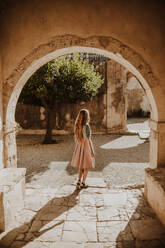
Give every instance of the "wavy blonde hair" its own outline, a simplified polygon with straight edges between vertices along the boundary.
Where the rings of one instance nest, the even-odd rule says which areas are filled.
[[[79,112],[75,122],[74,130],[75,136],[75,140],[79,142],[81,142],[83,138],[82,135],[82,130],[83,126],[87,124],[90,120],[89,111],[86,109],[81,109]]]

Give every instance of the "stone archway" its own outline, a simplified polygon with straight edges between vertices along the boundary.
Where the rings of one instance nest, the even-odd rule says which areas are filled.
[[[24,58],[9,78],[5,80],[4,84],[5,90],[3,94],[3,106],[5,122],[5,138],[4,142],[5,146],[4,151],[4,161],[6,161],[5,167],[16,167],[17,165],[16,151],[15,136],[15,110],[18,98],[21,91],[24,85],[27,81],[30,76],[40,67],[44,64],[53,59],[59,56],[75,52],[85,52],[98,54],[103,55],[115,61],[123,66],[134,75],[135,75],[141,84],[147,96],[151,109],[151,119],[157,123],[158,119],[158,112],[157,108],[152,91],[152,87],[158,84],[156,79],[151,71],[151,69],[147,63],[143,59],[140,55],[119,41],[110,37],[90,37],[85,39],[75,36],[61,36],[59,37],[54,37],[51,42],[41,45]],[[154,156],[154,160],[152,157],[152,164],[149,165],[152,167],[157,167],[157,156]],[[151,150],[152,148],[152,139],[151,141]],[[155,148],[155,142],[154,145]]]
[[[81,38],[76,36],[67,36],[54,37],[47,43],[41,45],[24,58],[10,76],[3,84],[4,89],[3,92],[3,101],[4,125],[4,155],[5,167],[16,167],[17,165],[16,147],[15,136],[15,109],[20,92],[30,76],[41,66],[51,60],[59,56],[74,52],[85,52],[103,55],[115,61],[123,66],[129,71],[138,79],[146,93],[151,109],[151,128],[150,151],[150,167],[155,168],[162,164],[165,160],[163,153],[160,153],[158,149],[163,141],[160,137],[161,131],[164,132],[162,124],[157,121],[159,121],[157,100],[155,93],[155,89],[161,93],[161,89],[157,80],[153,74],[150,67],[139,54],[119,41],[110,37],[97,37]]]

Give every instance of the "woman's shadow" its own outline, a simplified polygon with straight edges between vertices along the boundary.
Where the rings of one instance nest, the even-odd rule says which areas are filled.
[[[63,218],[63,216],[58,219],[59,216],[60,216],[70,209],[74,207],[77,203],[77,197],[80,191],[75,189],[73,193],[69,195],[57,198],[53,198],[52,200],[48,201],[46,205],[36,213],[36,214],[30,221],[25,223],[19,227],[12,230],[5,235],[0,241],[0,248],[7,248],[11,247],[13,241],[16,241],[18,236],[22,234],[24,234],[24,238],[17,246],[17,248],[21,248],[25,245],[24,240],[27,243],[31,242],[45,233],[50,230],[62,224],[65,220],[65,215]],[[55,224],[41,230],[46,225],[57,218],[57,223],[55,223]],[[36,226],[35,224],[37,221],[41,223],[41,225]],[[35,229],[36,230],[32,232],[32,228],[33,230]],[[26,232],[22,231],[25,230]],[[28,230],[27,228],[28,225]]]

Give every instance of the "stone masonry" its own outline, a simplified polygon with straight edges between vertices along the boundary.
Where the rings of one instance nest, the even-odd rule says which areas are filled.
[[[93,248],[142,248],[146,247],[151,248],[161,248],[165,247],[165,230],[144,198],[143,193],[143,188],[139,189],[126,190],[122,189],[109,189],[102,178],[88,178],[88,189],[76,190],[74,185],[63,186],[62,188],[43,188],[35,186],[27,187],[26,191],[25,206],[23,210],[17,212],[16,216],[18,224],[0,236],[0,247],[21,248]]]

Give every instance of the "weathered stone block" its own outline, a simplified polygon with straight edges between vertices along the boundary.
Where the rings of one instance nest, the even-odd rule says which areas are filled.
[[[16,168],[5,168],[7,169],[2,169],[0,172],[0,230],[4,231],[4,230],[8,229],[11,225],[16,224],[16,219],[15,215],[16,211],[22,208],[23,208],[24,204],[25,188],[25,181],[24,177],[25,175],[26,169]]]
[[[150,205],[153,209],[165,227],[165,169],[163,168],[156,169],[152,169],[148,168],[145,172],[145,195]]]
[[[147,219],[145,220],[134,220],[129,222],[133,235],[136,239],[143,240],[151,240],[151,236],[152,238],[153,239],[158,239],[156,240],[163,239],[165,233],[160,222],[156,219]]]

